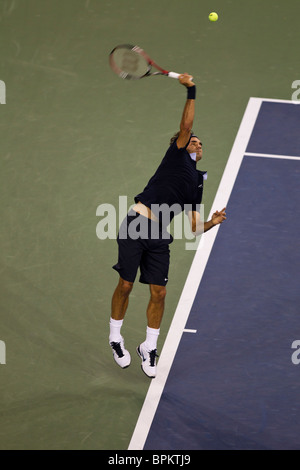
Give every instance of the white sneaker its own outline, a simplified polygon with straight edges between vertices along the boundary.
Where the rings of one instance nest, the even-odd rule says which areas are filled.
[[[113,351],[113,356],[116,363],[122,368],[126,368],[130,365],[131,361],[131,357],[129,352],[125,349],[124,343],[124,339],[122,336],[120,342],[110,342],[110,345]]]
[[[137,353],[140,357],[142,360],[141,367],[143,371],[147,376],[151,378],[155,378],[156,376],[156,357],[158,357],[157,353],[156,355],[157,350],[156,349],[149,351],[146,347],[144,342],[137,347]]]

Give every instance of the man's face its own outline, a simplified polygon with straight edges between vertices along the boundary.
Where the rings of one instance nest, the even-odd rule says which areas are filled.
[[[198,161],[202,159],[202,142],[196,137],[192,137],[189,144],[186,149],[187,149],[188,153],[196,153],[196,161]]]

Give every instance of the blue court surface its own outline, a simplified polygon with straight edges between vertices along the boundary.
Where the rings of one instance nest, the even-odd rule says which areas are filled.
[[[128,449],[163,450],[181,450],[300,449],[300,365],[292,362],[292,343],[300,338],[300,221],[299,217],[300,197],[299,181],[300,173],[300,103],[250,98],[211,211],[227,206],[228,220],[220,227],[205,234],[198,247],[168,335],[158,363],[158,375],[151,384]]]

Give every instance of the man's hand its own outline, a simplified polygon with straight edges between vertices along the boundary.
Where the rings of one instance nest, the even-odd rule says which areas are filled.
[[[223,208],[221,212],[217,211],[212,215],[212,219],[206,222],[202,222],[200,219],[200,213],[197,211],[189,211],[188,214],[189,219],[192,233],[196,236],[201,235],[201,234],[206,232],[212,228],[216,225],[221,224],[225,219],[226,221],[226,211],[225,213],[226,208]]]
[[[211,220],[213,225],[217,225],[222,223],[225,219],[226,221],[226,208],[224,208],[220,211],[216,211],[212,216]]]
[[[179,75],[179,81],[180,83],[188,88],[193,86],[196,84],[192,82],[193,78],[191,75],[190,75],[186,73]]]

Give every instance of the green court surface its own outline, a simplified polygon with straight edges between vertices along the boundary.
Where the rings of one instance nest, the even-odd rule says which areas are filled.
[[[208,171],[203,201],[208,215],[246,106],[251,96],[291,100],[293,95],[292,83],[299,79],[299,24],[300,4],[298,0],[253,0],[249,2],[234,0],[126,0],[0,0],[0,79],[6,84],[6,104],[0,106],[1,180],[0,339],[5,343],[6,363],[0,365],[0,449],[127,449],[149,385],[149,380],[141,371],[135,348],[144,339],[146,326],[145,312],[149,298],[148,286],[135,283],[123,329],[127,347],[132,353],[132,363],[129,369],[121,370],[114,363],[108,341],[108,327],[111,297],[119,276],[111,268],[117,257],[117,245],[114,239],[99,240],[95,231],[100,218],[96,213],[98,205],[111,204],[119,211],[119,196],[126,196],[130,205],[156,169],[167,148],[169,139],[178,128],[187,92],[177,81],[162,77],[153,77],[136,82],[123,81],[111,72],[108,63],[108,54],[115,45],[122,43],[139,44],[163,67],[180,73],[187,72],[193,75],[197,86],[196,116],[194,129],[204,142],[204,157],[199,168]],[[159,340],[159,350],[163,344],[195,252],[185,250],[185,240],[176,239],[171,246],[171,263],[165,313]],[[219,22],[210,23],[207,15],[213,10],[219,13]]]

